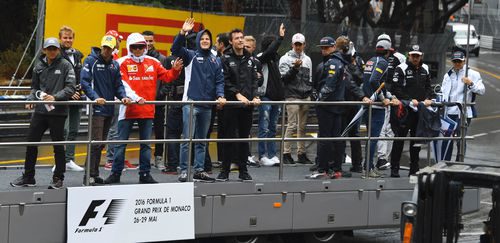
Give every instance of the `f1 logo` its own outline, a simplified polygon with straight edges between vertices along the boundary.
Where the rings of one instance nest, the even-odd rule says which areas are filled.
[[[115,222],[118,216],[121,206],[123,206],[125,202],[125,199],[112,199],[110,203],[103,216],[103,218],[107,218],[105,222],[105,225],[112,224]],[[106,200],[93,200],[90,204],[81,220],[79,224],[79,226],[86,226],[88,222],[91,218],[96,218],[96,215],[97,217],[99,211],[95,209],[105,203]]]

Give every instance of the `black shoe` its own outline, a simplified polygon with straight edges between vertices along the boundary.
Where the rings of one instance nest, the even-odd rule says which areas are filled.
[[[362,173],[363,169],[359,166],[354,166],[350,168],[350,172],[357,173]]]
[[[246,172],[240,172],[239,175],[239,179],[242,181],[253,181],[252,177],[249,174],[249,173],[245,171]]]
[[[63,179],[62,179],[58,177],[53,177],[53,178],[51,182],[48,187],[48,189],[62,189],[63,187]]]
[[[400,178],[399,171],[399,169],[391,169],[391,172],[390,177],[395,178]]]
[[[193,181],[204,182],[215,182],[216,179],[213,178],[209,176],[207,172],[203,171],[196,171],[193,176]]]
[[[114,173],[113,173],[109,175],[104,181],[105,184],[111,184],[120,183],[120,177],[121,175]]]
[[[313,172],[318,170],[318,165],[317,164],[313,164],[309,169],[309,171]]]
[[[308,158],[306,153],[302,153],[304,154],[298,154],[298,158],[297,162],[303,164],[313,164],[313,162]]]
[[[285,164],[292,165],[296,165],[296,164],[292,157],[290,153],[286,153],[284,154],[283,155],[283,163]]]
[[[167,166],[166,168],[161,171],[164,174],[177,175],[178,173],[178,171],[176,167],[172,166]]]
[[[22,176],[18,178],[11,182],[10,183],[11,186],[14,187],[31,187],[36,186],[36,182],[34,177],[30,177],[23,174]]]
[[[411,175],[415,175],[419,170],[419,168],[418,163],[410,163],[409,177]]]
[[[150,173],[140,173],[139,182],[141,184],[154,184],[158,183],[151,175]]]
[[[220,172],[216,179],[216,181],[221,181],[223,182],[228,181],[229,177],[229,173],[223,171],[221,172]]]
[[[384,170],[388,168],[389,165],[387,160],[383,159],[379,159],[376,164],[376,168],[380,170]]]
[[[98,176],[94,177],[89,177],[89,185],[92,186],[99,184],[105,184],[104,181],[104,179]],[[85,175],[83,178],[83,184],[85,187]]]

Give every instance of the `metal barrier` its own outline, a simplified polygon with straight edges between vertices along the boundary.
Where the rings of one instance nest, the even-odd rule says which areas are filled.
[[[361,105],[368,106],[367,137],[342,137],[300,138],[285,138],[285,116],[282,112],[281,127],[281,138],[240,138],[218,139],[195,139],[190,135],[188,139],[162,139],[140,140],[128,140],[96,141],[91,139],[92,129],[93,106],[98,104],[94,101],[0,101],[0,105],[11,104],[47,104],[70,105],[89,105],[88,113],[88,139],[85,141],[61,141],[39,142],[1,142],[0,146],[27,146],[50,145],[87,144],[86,180],[85,185],[89,186],[90,167],[91,145],[98,144],[131,144],[182,143],[186,142],[189,143],[188,154],[188,161],[191,161],[192,151],[192,143],[199,142],[246,142],[275,141],[280,142],[280,148],[283,152],[285,141],[344,141],[359,140],[368,142],[365,148],[365,158],[369,159],[370,149],[369,144],[371,140],[409,140],[428,141],[428,147],[430,141],[443,140],[460,140],[463,142],[467,139],[474,139],[462,133],[461,137],[378,137],[374,138],[370,136],[371,128],[371,113],[373,105],[382,105],[381,102],[368,103],[351,101],[328,101],[324,102],[308,101],[263,101],[259,104],[281,105],[282,111],[286,111],[286,105],[354,105],[358,106]],[[193,123],[192,125],[193,107],[196,105],[214,105],[219,104],[215,101],[146,101],[145,104],[164,105],[191,105],[190,111],[189,130],[191,135]],[[280,160],[278,180],[283,180],[283,153],[280,153]],[[244,106],[240,101],[228,101],[225,105],[231,105]],[[192,181],[191,172],[191,163],[188,163],[188,180]],[[457,105],[457,103],[435,103],[434,106]],[[112,105],[122,104],[119,101],[107,101],[106,105]],[[428,148],[427,159],[430,165],[430,149]],[[366,168],[365,173],[369,173],[369,168]],[[365,163],[367,167],[369,163]]]

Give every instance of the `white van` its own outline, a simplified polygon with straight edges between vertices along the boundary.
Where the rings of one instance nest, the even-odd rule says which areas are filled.
[[[446,28],[453,32],[454,32],[454,45],[460,47],[464,49],[467,49],[467,32],[468,26],[467,24],[459,23],[448,23]],[[476,32],[474,25],[470,25],[469,50],[470,53],[474,53],[476,57],[479,56],[480,46],[480,37]]]

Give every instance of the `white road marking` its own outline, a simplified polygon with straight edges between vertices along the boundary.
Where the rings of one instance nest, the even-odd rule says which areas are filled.
[[[488,135],[488,133],[481,133],[479,134],[473,135],[474,139],[475,138],[483,136]]]
[[[493,130],[495,131],[491,131],[490,133],[495,134],[496,133],[500,133],[500,130]]]
[[[492,205],[492,202],[481,201],[480,203],[482,204],[491,205]]]

